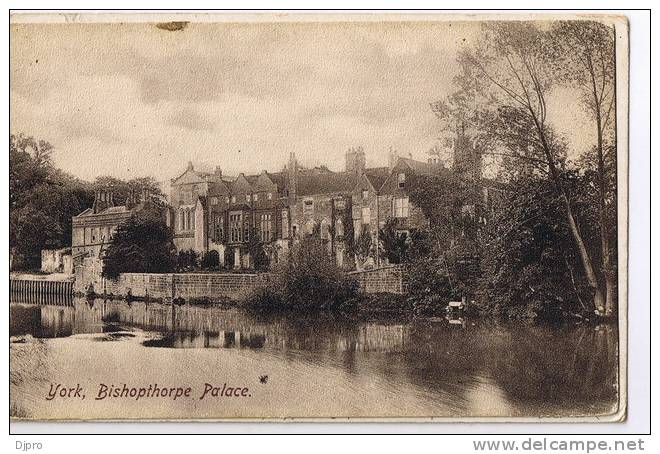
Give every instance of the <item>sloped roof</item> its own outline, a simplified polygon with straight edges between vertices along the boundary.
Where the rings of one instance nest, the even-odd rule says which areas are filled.
[[[139,204],[130,209],[123,205],[119,206],[115,206],[109,207],[95,214],[91,208],[86,209],[81,213],[79,215],[75,216],[76,218],[87,217],[101,216],[113,214],[123,214],[130,213],[134,211],[137,211],[142,208],[143,204]]]
[[[440,164],[434,164],[416,160],[408,158],[399,158],[400,161],[402,161],[410,168],[415,172],[421,174],[435,174],[440,172],[444,167]]]
[[[365,175],[371,184],[375,188],[373,189],[379,190],[387,179],[391,171],[389,167],[379,167],[377,168],[369,168],[365,169]]]
[[[297,195],[304,195],[325,194],[343,192],[351,192],[357,183],[358,176],[352,172],[329,172],[316,172],[312,173],[304,172],[299,172],[297,179]]]
[[[277,185],[278,189],[283,190],[285,186],[286,178],[285,174],[282,172],[277,172],[273,173],[267,172],[267,174],[273,183]]]

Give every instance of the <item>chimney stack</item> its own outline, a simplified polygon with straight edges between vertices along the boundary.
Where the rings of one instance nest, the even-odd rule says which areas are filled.
[[[359,175],[363,174],[366,166],[366,161],[365,154],[361,146],[354,148],[349,148],[345,155],[345,171],[355,173]]]
[[[396,151],[391,147],[390,147],[388,155],[388,166],[391,171],[396,165],[398,161],[399,157],[397,151]]]
[[[95,195],[95,199],[93,207],[93,212],[98,213],[110,207],[114,206],[112,190],[104,189],[97,189]]]
[[[297,193],[297,183],[298,163],[296,158],[295,153],[291,152],[289,158],[287,169],[287,190],[290,204],[294,204]]]

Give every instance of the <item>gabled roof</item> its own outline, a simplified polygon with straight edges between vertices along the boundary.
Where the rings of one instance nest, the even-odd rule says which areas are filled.
[[[399,158],[399,162],[402,162],[415,172],[421,174],[435,174],[439,172],[444,168],[441,164],[437,164],[429,163],[408,158]]]
[[[87,208],[82,212],[75,216],[73,217],[78,217],[85,216],[93,212],[92,208]]]
[[[209,189],[208,191],[209,195],[214,196],[221,195],[225,195],[229,194],[230,190],[230,186],[231,182],[229,182],[222,180],[217,180],[209,184]]]
[[[171,182],[173,184],[189,184],[205,182],[207,178],[210,174],[203,172],[196,171],[189,167],[182,174],[177,177],[172,179]]]
[[[124,205],[116,206],[109,207],[97,213],[93,213],[93,209],[89,208],[85,210],[81,213],[74,217],[78,218],[83,217],[87,217],[100,216],[112,214],[125,214],[141,210],[145,206],[141,203],[129,208]]]
[[[234,181],[230,183],[230,188],[231,192],[235,194],[243,192],[245,190],[252,190],[252,185],[248,178],[241,172]]]
[[[358,180],[358,175],[352,172],[328,172],[317,173],[299,172],[297,179],[297,194],[302,196],[320,194],[326,194],[344,192],[351,192],[354,188]]]
[[[286,175],[282,172],[275,172],[273,173],[267,172],[267,174],[271,181],[277,186],[279,190],[284,190],[285,186],[286,179]]]
[[[365,175],[368,180],[374,189],[377,191],[379,190],[387,179],[391,172],[390,167],[379,167],[377,168],[369,168],[365,169]]]

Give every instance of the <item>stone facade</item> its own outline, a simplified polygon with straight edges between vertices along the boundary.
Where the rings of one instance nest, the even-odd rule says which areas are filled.
[[[41,250],[41,271],[48,273],[58,273],[73,274],[73,262],[71,254],[71,248],[62,248],[64,249],[50,250]]]
[[[328,248],[340,265],[344,263],[349,249],[345,239],[350,228],[356,238],[366,231],[371,235],[374,247],[373,258],[375,266],[384,265],[377,250],[379,230],[391,219],[396,220],[396,229],[401,233],[429,229],[429,222],[421,210],[409,201],[409,184],[415,175],[437,174],[451,171],[434,159],[424,162],[398,156],[390,151],[388,167],[367,168],[364,151],[360,148],[351,148],[345,154],[345,170],[341,172],[332,171],[325,167],[304,168],[299,165],[293,152],[282,172],[263,171],[257,175],[240,174],[235,178],[224,177],[219,167],[212,173],[199,172],[190,164],[183,174],[172,180],[171,207],[168,219],[174,231],[174,241],[178,250],[192,249],[201,254],[217,251],[218,263],[231,268],[249,268],[253,265],[247,249],[250,236],[254,235],[264,245],[272,261],[276,262],[286,254],[291,242],[300,236],[317,231],[328,244]],[[455,158],[457,169],[482,169],[475,161],[479,157],[465,137],[458,137],[455,146]]]
[[[102,261],[94,258],[88,258],[83,261],[83,265],[76,267],[74,291],[79,294],[85,294],[91,289],[96,293],[124,297],[130,295],[134,297],[146,297],[168,301],[177,298],[181,298],[185,300],[206,299],[213,301],[221,301],[225,299],[238,300],[243,296],[267,282],[269,274],[207,273],[122,273],[116,281],[103,278],[101,274],[102,268]]]
[[[403,294],[406,292],[405,279],[405,272],[401,266],[387,266],[385,267],[362,271],[358,271],[349,273],[358,283],[360,290],[365,293],[382,293]]]
[[[80,257],[100,257],[111,241],[119,225],[125,222],[138,212],[144,209],[150,201],[148,192],[143,192],[139,197],[135,194],[130,194],[125,204],[120,206],[114,206],[113,194],[111,190],[100,190],[96,192],[94,205],[72,218],[72,254],[74,261]]]

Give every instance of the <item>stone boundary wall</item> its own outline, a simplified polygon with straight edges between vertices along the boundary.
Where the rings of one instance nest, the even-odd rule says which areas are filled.
[[[362,271],[358,271],[347,273],[357,280],[361,291],[365,293],[381,293],[404,294],[406,291],[404,270],[402,266],[395,265]]]
[[[176,298],[182,298],[186,300],[199,299],[208,299],[212,301],[220,301],[227,298],[237,300],[260,286],[268,280],[269,274],[208,273],[122,273],[116,281],[101,277],[102,266],[101,261],[95,258],[86,258],[81,266],[76,267],[76,276],[74,289],[75,293],[86,293],[91,285],[94,293],[125,297],[129,294],[134,297],[147,297],[156,299],[169,300]]]

